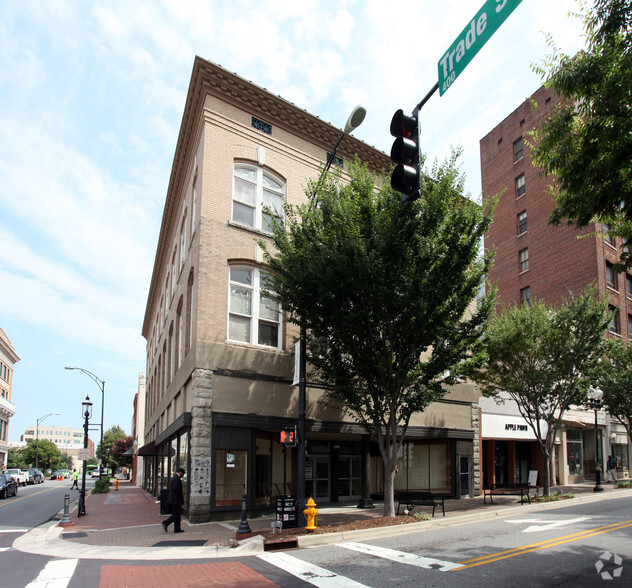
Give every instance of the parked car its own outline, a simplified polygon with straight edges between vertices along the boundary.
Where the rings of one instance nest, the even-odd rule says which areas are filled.
[[[12,476],[16,480],[19,485],[26,486],[28,479],[28,473],[26,470],[22,470],[18,468],[13,468],[9,469],[6,469],[4,473]]]
[[[28,484],[38,484],[44,482],[44,474],[39,469],[33,468],[29,468],[27,471],[29,476],[28,480]]]
[[[57,471],[62,474],[64,479],[68,479],[71,477],[71,473],[70,470],[66,469],[62,469]]]
[[[92,471],[91,476],[93,478],[99,478],[101,477],[108,478],[109,474],[109,469],[105,467],[102,468],[103,475],[101,476],[99,468],[96,468]]]
[[[18,489],[18,484],[15,478],[11,475],[3,472],[0,476],[0,497],[6,498],[10,495],[16,496]]]

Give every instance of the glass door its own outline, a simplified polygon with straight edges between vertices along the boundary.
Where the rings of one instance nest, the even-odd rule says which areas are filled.
[[[318,504],[318,499],[326,501],[330,501],[330,460],[329,456],[319,455],[309,455],[306,465],[306,497],[308,500],[311,496]]]
[[[340,455],[339,460],[338,497],[342,500],[349,500],[361,498],[362,493],[362,460],[361,456],[347,455]]]

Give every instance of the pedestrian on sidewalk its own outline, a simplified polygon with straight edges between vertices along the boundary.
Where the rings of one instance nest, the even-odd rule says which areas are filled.
[[[184,502],[184,494],[182,482],[182,479],[185,473],[184,469],[180,468],[171,480],[169,486],[167,498],[167,504],[169,504],[171,509],[171,516],[162,523],[163,528],[165,532],[168,532],[168,527],[172,522],[174,525],[174,533],[180,533],[184,531],[181,528],[181,513]]]
[[[607,462],[607,482],[616,483],[616,473],[617,463],[616,459],[609,455]]]
[[[72,483],[71,490],[75,488],[78,490],[79,490],[78,485],[78,474],[75,467],[75,469],[73,469],[72,478]]]

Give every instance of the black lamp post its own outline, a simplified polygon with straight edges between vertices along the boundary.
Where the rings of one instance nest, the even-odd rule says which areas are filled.
[[[87,395],[85,400],[82,404],[82,415],[84,419],[84,450],[87,450],[88,446],[88,437],[89,421],[92,415],[92,403]],[[86,477],[87,460],[83,460],[82,483],[82,487],[80,491],[78,510],[78,516],[82,516],[86,514],[85,507]]]
[[[65,366],[65,370],[78,370],[89,376],[100,388],[102,397],[102,405],[100,429],[99,465],[99,479],[101,479],[103,474],[103,436],[104,414],[104,396],[105,382],[88,370],[78,367]]]
[[[297,432],[298,442],[298,451],[297,474],[298,479],[297,498],[297,512],[299,526],[306,526],[305,517],[303,513],[306,501],[305,490],[306,444],[305,434],[306,406],[306,329],[304,325],[300,326],[299,342],[299,412]],[[348,118],[343,131],[333,149],[329,155],[325,166],[318,180],[312,199],[315,199],[319,185],[329,170],[334,160],[338,148],[344,136],[350,133],[362,123],[366,115],[366,110],[361,106],[356,106]]]
[[[54,415],[58,415],[61,413],[50,413],[41,417],[36,420],[36,457],[35,468],[38,469],[39,447],[39,424],[49,417]]]
[[[601,408],[602,403],[603,393],[601,389],[592,387],[588,395],[589,405],[590,409],[594,410],[595,420],[595,473],[596,483],[593,492],[599,492],[605,490],[601,485],[601,469],[599,455],[599,442],[598,419],[598,412]]]

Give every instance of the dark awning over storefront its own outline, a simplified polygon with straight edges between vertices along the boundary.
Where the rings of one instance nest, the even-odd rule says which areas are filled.
[[[138,455],[143,456],[150,456],[157,455],[157,453],[154,440],[153,442],[152,440],[151,442],[141,447],[138,451]]]

